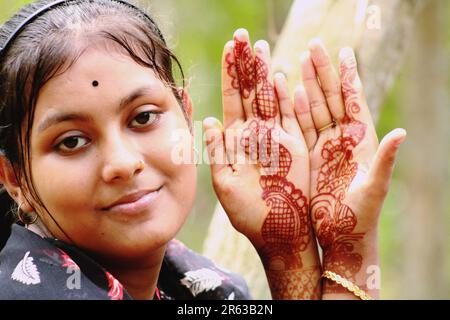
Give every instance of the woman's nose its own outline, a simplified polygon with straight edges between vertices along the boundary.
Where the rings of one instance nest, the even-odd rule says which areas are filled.
[[[115,141],[109,144],[104,153],[105,160],[102,172],[102,177],[105,182],[121,181],[125,181],[130,179],[142,172],[144,168],[144,162],[139,152],[133,147],[131,143],[117,139],[114,139]]]

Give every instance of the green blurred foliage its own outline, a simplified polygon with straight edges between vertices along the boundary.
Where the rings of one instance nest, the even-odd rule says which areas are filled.
[[[4,21],[17,11],[20,8],[25,4],[32,2],[29,0],[0,0],[0,22]]]

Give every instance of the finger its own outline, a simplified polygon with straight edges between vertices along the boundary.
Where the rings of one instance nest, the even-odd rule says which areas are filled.
[[[225,46],[222,61],[222,95],[223,111],[224,127],[227,128],[234,123],[238,121],[246,121],[241,99],[239,82],[238,81],[236,67],[233,49],[233,41],[229,41]]]
[[[406,138],[406,131],[403,129],[395,129],[385,136],[381,142],[376,154],[372,165],[369,172],[369,188],[382,199],[387,195],[388,190],[393,172],[399,147]]]
[[[292,101],[290,97],[286,78],[283,73],[276,73],[274,82],[276,94],[278,101],[280,111],[281,119],[281,125],[284,130],[289,134],[293,136],[298,138],[302,137],[301,130],[295,114]]]
[[[345,113],[344,105],[341,88],[341,81],[331,62],[330,58],[322,42],[320,39],[314,39],[309,43],[309,47],[311,54],[311,56],[314,66],[319,78],[321,87],[324,94],[330,111],[334,119],[340,122],[344,119]]]
[[[280,119],[278,103],[275,93],[270,67],[271,63],[270,50],[269,44],[263,40],[255,42],[255,68],[256,98],[253,111],[255,108],[259,118],[263,120],[269,120],[274,119],[280,125]]]
[[[340,65],[340,75],[346,115],[351,119],[360,121],[368,125],[373,125],[371,114],[364,96],[361,80],[358,74],[356,57],[352,48],[342,48],[339,55]]]
[[[253,113],[253,106],[255,99],[255,60],[253,51],[250,45],[249,35],[246,29],[238,29],[234,34],[234,43],[233,50],[234,52],[235,66],[237,74],[237,80],[239,84],[239,88],[246,118],[247,119],[255,117]]]
[[[311,111],[307,95],[305,89],[302,85],[298,85],[295,91],[294,100],[294,108],[296,116],[301,128],[308,150],[312,150],[315,145],[317,141],[317,132],[312,118]]]
[[[321,88],[318,82],[317,75],[316,71],[312,62],[311,56],[309,52],[307,52],[302,55],[301,59],[302,71],[303,82],[308,98],[310,105],[311,112],[315,127],[318,131],[322,128],[328,125],[332,122],[332,118],[326,102],[326,100]]]
[[[225,147],[221,125],[217,119],[210,117],[211,118],[206,118],[203,122],[204,129],[208,154],[211,170],[213,180],[219,180],[225,174],[232,171],[230,167],[227,163],[227,159]]]
[[[228,162],[231,166],[234,172],[241,172],[247,168],[249,164],[256,164],[259,156],[258,150],[259,146],[258,134],[259,132],[253,125],[257,124],[256,120],[253,120],[247,128],[235,128],[227,129],[225,133],[225,142],[226,154]]]

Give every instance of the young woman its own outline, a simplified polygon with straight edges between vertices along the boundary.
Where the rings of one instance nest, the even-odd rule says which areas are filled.
[[[175,85],[172,67],[179,64],[153,20],[139,8],[120,0],[56,1],[41,0],[24,8],[0,29],[0,150],[0,181],[15,204],[17,225],[5,213],[0,256],[0,299],[145,299],[160,298],[243,299],[250,298],[245,284],[240,277],[222,269],[173,240],[191,210],[195,193],[196,167],[193,161],[176,161],[174,155],[180,146],[173,133],[186,131],[183,147],[192,149],[192,108],[187,91]],[[285,80],[282,75],[270,77],[270,51],[266,42],[258,41],[253,51],[246,30],[238,30],[225,48],[223,74],[224,127],[212,117],[204,121],[215,191],[234,227],[249,238],[261,257],[275,299],[350,298],[377,296],[378,288],[367,287],[367,267],[378,265],[377,238],[377,218],[387,191],[397,149],[406,135],[401,129],[391,133],[379,147],[375,132],[356,71],[356,61],[350,48],[342,50],[340,78],[334,72],[323,46],[316,41],[302,61],[305,89],[298,87],[294,103],[290,101]],[[315,233],[324,252],[323,265],[316,250]],[[322,271],[329,280],[322,285]]]

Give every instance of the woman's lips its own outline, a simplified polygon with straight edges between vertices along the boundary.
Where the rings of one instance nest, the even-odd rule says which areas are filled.
[[[129,215],[133,215],[141,212],[145,210],[156,198],[159,194],[162,187],[154,191],[139,192],[124,197],[118,201],[114,204],[101,210],[104,211],[114,213],[119,213]]]

